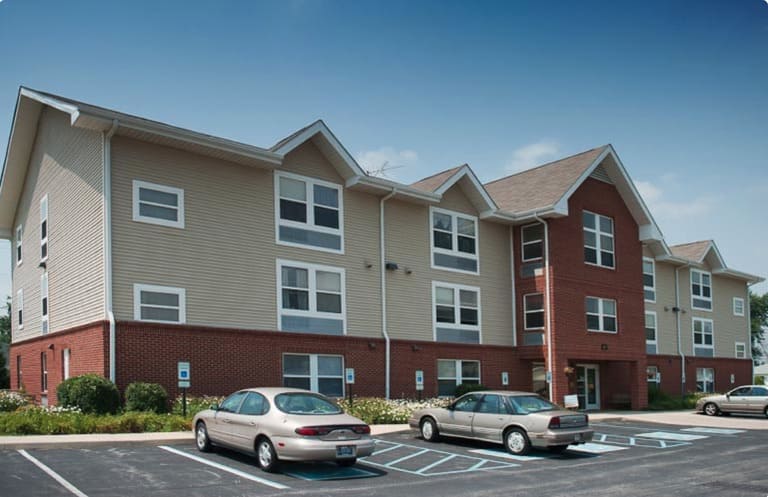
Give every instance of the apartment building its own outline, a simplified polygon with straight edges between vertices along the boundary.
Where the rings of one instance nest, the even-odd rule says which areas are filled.
[[[323,122],[314,122],[267,149],[230,141],[22,87],[19,94],[0,190],[0,234],[13,244],[12,387],[23,388],[44,403],[55,403],[55,385],[69,376],[93,372],[112,378],[122,390],[131,381],[158,382],[175,395],[177,362],[190,362],[192,394],[223,394],[243,386],[293,385],[341,397],[352,387],[356,395],[415,397],[417,370],[424,375],[424,396],[450,395],[459,383],[482,383],[490,387],[539,391],[560,403],[567,394],[577,394],[582,407],[594,409],[622,403],[639,409],[646,405],[650,371],[664,390],[695,389],[694,374],[715,378],[712,388],[750,381],[749,346],[740,353],[737,344],[749,336],[745,318],[727,315],[725,303],[741,297],[745,315],[747,285],[761,278],[727,269],[713,244],[702,255],[688,247],[668,247],[610,144],[484,185],[466,164],[407,185],[367,175]],[[355,385],[345,385],[344,370],[355,370]],[[652,341],[647,318],[654,313],[656,326]],[[650,279],[656,296],[649,301]]]

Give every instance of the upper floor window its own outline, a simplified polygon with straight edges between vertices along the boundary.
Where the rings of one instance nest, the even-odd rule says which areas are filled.
[[[279,330],[286,331],[342,335],[346,333],[345,306],[345,274],[344,269],[305,263],[277,260],[278,271],[277,280],[278,284],[277,295],[279,318]]]
[[[464,383],[469,384],[480,384],[480,362],[473,360],[465,360],[441,359],[437,361],[438,381],[438,396],[453,396],[457,386]]]
[[[545,323],[545,318],[544,299],[542,293],[524,295],[524,329],[529,330],[539,330],[544,329]]]
[[[284,172],[275,172],[275,189],[277,228],[277,239],[279,243],[334,252],[343,252],[343,198],[341,186],[335,184]]]
[[[613,221],[611,218],[585,211],[584,210],[583,215],[584,249],[585,262],[591,264],[609,268],[615,268],[614,243],[614,230]]]
[[[478,274],[478,250],[477,221],[476,217],[436,208],[430,208],[431,223],[432,267],[441,269]]]
[[[48,257],[48,237],[49,233],[48,212],[48,197],[46,194],[40,202],[40,219],[41,251],[40,250],[41,258],[41,262],[47,261]]]
[[[184,228],[184,193],[183,189],[136,180],[133,180],[133,221],[142,222],[178,228]]]
[[[47,334],[49,330],[49,304],[48,273],[44,272],[41,276],[40,290],[41,304],[41,330],[42,334]]]
[[[645,323],[646,345],[646,354],[657,354],[658,352],[657,320],[657,314],[654,312],[645,312]]]
[[[19,289],[17,292],[16,308],[17,312],[17,329],[22,330],[24,322],[23,319],[23,289]]]
[[[643,274],[644,296],[645,301],[651,302],[655,302],[656,298],[655,279],[655,263],[653,259],[647,258],[643,258]]]
[[[522,261],[525,262],[540,260],[543,258],[544,232],[544,225],[540,223],[530,225],[521,227],[522,251]]]
[[[308,390],[332,397],[344,397],[344,372],[343,357],[332,355],[304,354],[283,354],[283,386]]]
[[[711,277],[711,273],[691,269],[691,286],[692,306],[694,309],[707,310],[712,310],[712,298]]]
[[[186,320],[185,309],[185,289],[181,288],[141,284],[134,284],[134,319],[141,321],[172,323],[184,323]]]
[[[713,321],[709,319],[693,318],[693,332],[694,356],[714,357],[713,327]]]
[[[587,327],[588,331],[617,333],[617,323],[616,302],[615,300],[592,297],[586,297],[586,313]]]
[[[22,240],[23,230],[21,225],[16,227],[15,252],[16,264],[19,265],[22,263]]]
[[[733,314],[736,316],[743,316],[745,315],[744,302],[745,302],[743,298],[735,297],[733,299]]]
[[[735,342],[735,357],[738,358],[745,358],[747,357],[746,352],[746,346],[745,342]]]
[[[480,328],[480,289],[476,287],[433,282],[434,319],[435,341],[471,343],[481,343]]]

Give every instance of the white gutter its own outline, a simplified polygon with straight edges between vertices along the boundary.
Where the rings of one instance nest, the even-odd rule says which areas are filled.
[[[114,119],[108,131],[102,132],[103,144],[103,221],[104,230],[103,237],[103,252],[105,269],[104,294],[105,315],[109,323],[109,379],[114,383],[116,379],[116,329],[113,311],[112,278],[112,239],[111,206],[111,140],[118,127],[118,121]]]
[[[553,392],[553,387],[554,373],[552,369],[553,365],[552,336],[552,327],[550,293],[550,276],[549,253],[549,244],[548,223],[536,213],[534,213],[534,219],[543,224],[545,228],[544,232],[545,276],[545,304],[547,320],[547,359],[549,382],[548,381],[549,397],[550,401],[554,403]]]
[[[381,302],[381,318],[382,332],[385,342],[385,398],[389,400],[390,396],[391,344],[387,329],[386,289],[385,231],[384,226],[385,215],[384,212],[384,205],[386,201],[393,197],[396,193],[398,189],[393,188],[391,192],[381,198],[380,203],[380,280]]]
[[[675,307],[673,310],[676,315],[677,341],[679,355],[681,359],[681,395],[685,395],[686,374],[685,367],[685,355],[682,349],[681,330],[681,320],[680,315],[682,311],[680,307],[679,273],[679,270],[685,268],[689,268],[691,264],[687,264],[684,266],[679,266],[675,268]]]
[[[516,305],[516,290],[514,244],[514,226],[509,226],[510,250],[510,262],[511,284],[512,314],[512,327],[513,347],[517,346]]]

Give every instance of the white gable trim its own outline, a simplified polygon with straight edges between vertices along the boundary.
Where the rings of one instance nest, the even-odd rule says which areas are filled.
[[[481,212],[498,210],[498,207],[492,199],[485,188],[468,165],[463,165],[447,180],[437,189],[433,193],[443,196],[442,195],[464,177],[468,178],[476,190],[480,194],[483,199],[485,204],[484,208],[477,210]]]

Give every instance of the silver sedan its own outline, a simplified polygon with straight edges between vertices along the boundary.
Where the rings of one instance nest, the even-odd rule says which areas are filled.
[[[564,410],[533,393],[501,391],[480,391],[466,394],[445,408],[433,408],[416,411],[409,420],[409,426],[419,430],[422,437],[428,441],[435,441],[442,435],[500,443],[512,454],[523,455],[529,452],[532,447],[547,448],[554,453],[562,453],[570,444],[582,444],[592,440],[594,432],[589,426],[587,414]]]
[[[269,472],[276,471],[281,461],[336,461],[339,465],[348,466],[355,464],[357,458],[372,455],[374,448],[374,443],[370,435],[370,427],[359,419],[346,414],[332,401],[322,395],[299,389],[287,388],[253,388],[235,392],[221,403],[199,413],[194,417],[193,426],[197,448],[201,451],[210,451],[213,445],[222,446],[246,453],[256,455],[257,461],[262,470]]]
[[[697,401],[696,410],[711,416],[718,415],[724,413],[742,413],[763,414],[768,418],[768,387],[761,385],[748,385],[738,387],[723,395],[714,395],[701,398]]]

